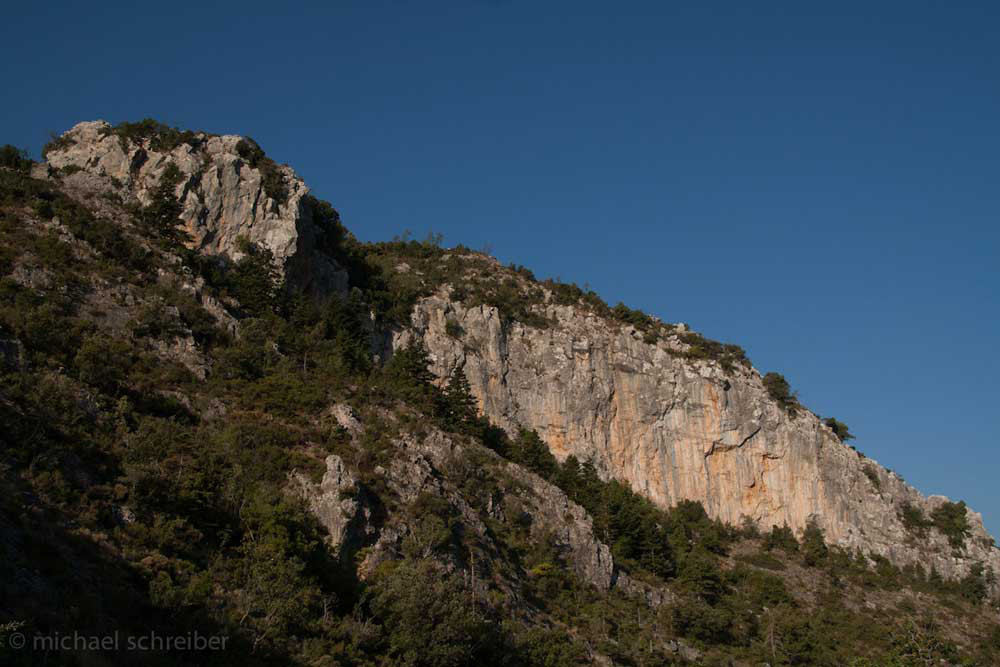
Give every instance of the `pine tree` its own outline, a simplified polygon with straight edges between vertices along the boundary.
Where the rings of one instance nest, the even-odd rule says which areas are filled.
[[[427,415],[440,415],[442,410],[442,391],[432,383],[434,376],[429,369],[430,359],[425,347],[419,341],[395,351],[387,367],[388,388],[398,397],[418,408]]]
[[[802,548],[805,564],[811,567],[816,566],[826,561],[829,553],[828,549],[826,545],[824,532],[819,526],[814,516],[809,519],[802,537]]]
[[[429,371],[430,360],[427,350],[420,341],[410,343],[407,347],[395,351],[390,364],[391,369],[397,377],[416,386],[423,386],[430,385],[433,379],[433,374]]]
[[[171,163],[165,169],[155,190],[150,203],[139,211],[139,220],[148,231],[164,240],[167,247],[180,244],[190,239],[182,229],[183,221],[179,218],[183,211],[183,206],[174,194],[177,186],[182,181],[182,175],[177,166]]]
[[[462,367],[457,366],[450,376],[444,392],[444,419],[447,426],[454,430],[463,430],[475,424],[477,415],[477,400],[472,396],[470,385]]]

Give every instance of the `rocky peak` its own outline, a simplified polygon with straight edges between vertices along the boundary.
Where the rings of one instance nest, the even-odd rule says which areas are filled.
[[[94,187],[118,192],[124,199],[144,206],[151,202],[165,175],[176,168],[177,182],[174,192],[183,207],[180,217],[193,249],[235,260],[241,256],[241,238],[268,249],[289,284],[314,293],[326,293],[347,289],[347,274],[337,262],[319,248],[325,231],[307,186],[289,166],[274,164],[252,140],[236,135],[213,135],[200,132],[181,132],[149,121],[113,127],[102,120],[79,123],[45,148],[47,166],[70,177],[80,173],[94,180]]]

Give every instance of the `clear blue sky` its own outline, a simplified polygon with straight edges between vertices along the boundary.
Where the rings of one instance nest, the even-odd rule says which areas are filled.
[[[0,138],[37,154],[48,133],[86,119],[133,120],[149,116],[186,128],[251,135],[276,159],[293,165],[319,195],[332,201],[354,233],[364,240],[386,239],[407,229],[442,232],[447,243],[491,248],[500,259],[529,265],[538,274],[589,284],[610,302],[621,301],[745,347],[759,369],[782,371],[812,410],[847,421],[864,452],[897,471],[923,491],[965,499],[1000,531],[1000,362],[1000,5],[926,2],[803,3],[524,2],[420,2],[397,0],[281,8],[283,3],[52,3],[9,6],[0,25],[0,69],[3,73]]]

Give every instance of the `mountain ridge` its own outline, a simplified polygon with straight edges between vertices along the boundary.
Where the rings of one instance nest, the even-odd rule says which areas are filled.
[[[513,271],[488,258],[475,257],[472,269],[453,269],[448,282],[427,286],[438,293],[418,299],[407,328],[383,333],[392,341],[382,347],[385,358],[419,332],[442,384],[457,366],[465,369],[482,411],[512,434],[522,427],[537,429],[559,460],[572,453],[582,460],[592,459],[601,473],[624,481],[665,508],[682,499],[701,501],[712,516],[736,525],[745,516],[765,527],[786,525],[801,532],[812,517],[834,542],[848,548],[866,548],[901,564],[931,562],[944,576],[963,577],[976,562],[1000,571],[1000,555],[977,513],[968,511],[969,537],[960,554],[936,531],[916,549],[905,547],[915,539],[900,517],[904,503],[928,516],[948,500],[928,499],[880,464],[849,451],[819,417],[801,405],[785,411],[768,394],[758,373],[737,346],[712,346],[692,332],[625,308],[624,319],[616,320],[601,303],[594,321],[584,293],[556,299],[555,288],[538,282],[528,270]],[[168,165],[176,165],[182,176],[173,191],[184,206],[180,216],[194,249],[239,259],[239,236],[269,249],[290,287],[323,294],[347,291],[347,271],[317,246],[318,229],[308,188],[289,167],[269,164],[286,201],[274,198],[255,162],[266,160],[254,143],[237,136],[188,133],[155,149],[163,128],[135,126],[131,133],[116,133],[109,124],[97,120],[74,125],[45,156],[50,167],[105,176],[146,204]],[[461,293],[484,277],[518,294],[491,293],[470,299]],[[514,319],[488,303],[490,299],[522,299]],[[446,332],[450,316],[464,331],[457,338]],[[531,374],[530,366],[545,370],[547,385]],[[405,274],[429,263],[423,257],[413,268],[400,261]],[[447,263],[451,253],[443,250],[430,260]],[[468,344],[473,338],[487,351],[479,355]],[[692,410],[672,408],[692,396]],[[787,456],[797,457],[792,469],[782,469]],[[705,354],[690,354],[701,345],[709,349]],[[825,473],[843,470],[843,480]],[[522,375],[511,383],[512,366]],[[532,350],[547,345],[545,353],[532,355]],[[558,334],[564,338],[558,346],[550,342]],[[507,350],[520,339],[518,352]],[[767,435],[776,442],[760,445]]]
[[[927,498],[844,443],[845,425],[822,420],[797,402],[782,377],[755,371],[742,349],[600,298],[574,285],[537,280],[530,271],[463,248],[442,248],[438,239],[359,244],[330,205],[313,197],[291,168],[273,163],[251,139],[176,130],[152,121],[111,125],[98,121],[79,124],[45,148],[46,162],[34,163],[7,146],[0,158],[0,331],[3,464],[0,468],[0,622],[0,641],[16,630],[225,631],[235,640],[224,664],[455,665],[807,664],[897,667],[929,654],[946,664],[990,664],[1000,652],[995,550],[976,513],[942,498]],[[128,654],[88,658],[100,664],[131,664]],[[187,656],[163,656],[164,664],[186,664]],[[70,591],[75,607],[56,603]]]

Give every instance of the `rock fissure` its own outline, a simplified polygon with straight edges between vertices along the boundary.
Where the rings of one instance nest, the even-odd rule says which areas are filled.
[[[710,449],[705,454],[706,459],[718,451],[722,453],[741,448],[745,445],[755,436],[760,432],[762,427],[758,426],[755,430],[743,439],[740,443],[733,445],[726,445],[720,440],[713,441]]]

